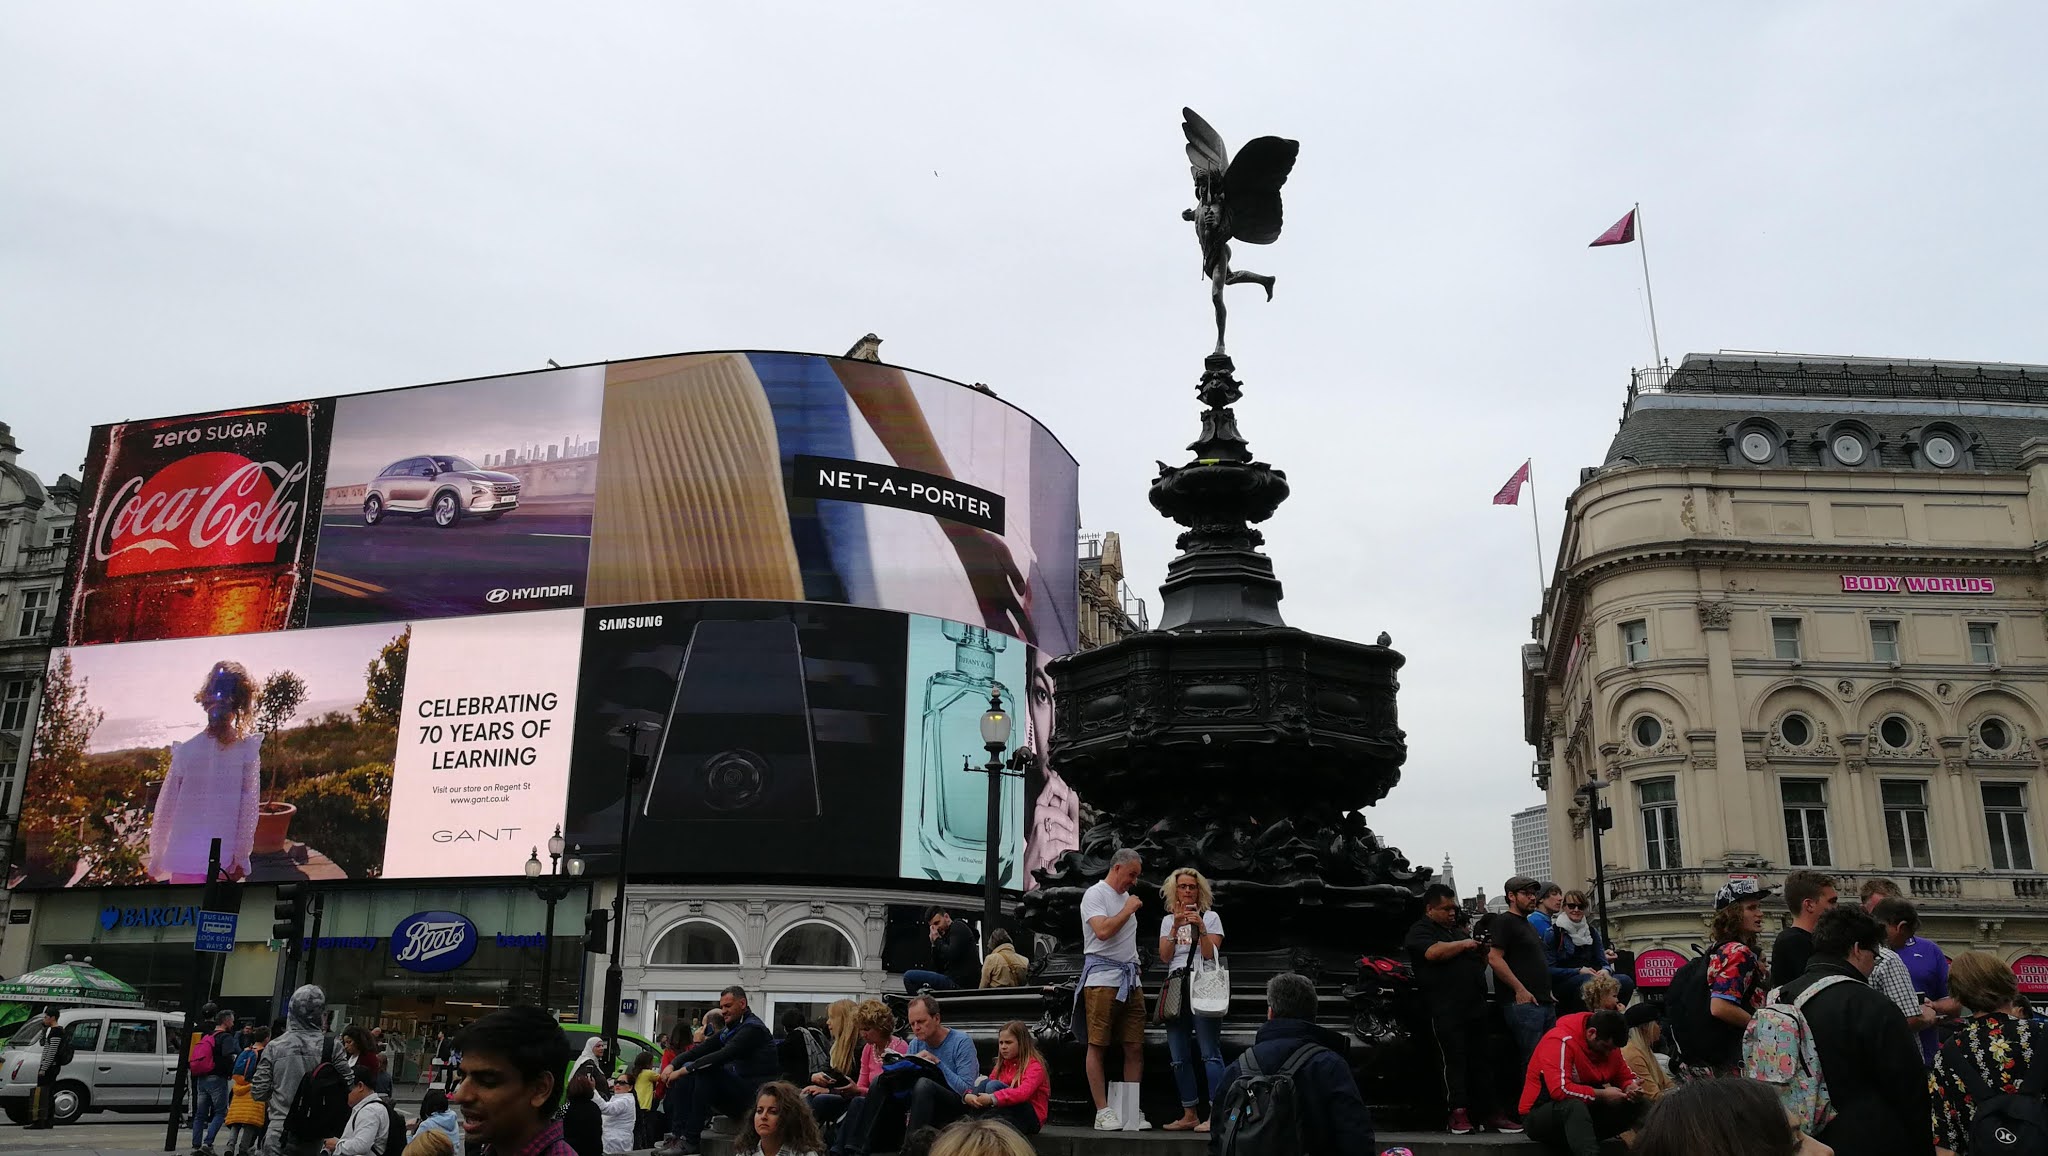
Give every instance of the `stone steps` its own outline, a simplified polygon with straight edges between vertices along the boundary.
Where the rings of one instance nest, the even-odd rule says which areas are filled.
[[[1208,1135],[1155,1130],[1139,1132],[1097,1132],[1085,1127],[1053,1125],[1029,1139],[1038,1156],[1200,1156],[1207,1151]],[[1418,1156],[1496,1156],[1509,1147],[1522,1148],[1526,1143],[1525,1136],[1485,1133],[1457,1136],[1442,1132],[1382,1132],[1375,1135],[1379,1150],[1405,1146]],[[729,1121],[718,1117],[703,1135],[703,1156],[733,1156],[732,1134],[727,1128]]]

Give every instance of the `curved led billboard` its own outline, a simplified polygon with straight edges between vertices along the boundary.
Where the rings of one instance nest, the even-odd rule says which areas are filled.
[[[1012,744],[1040,749],[1051,728],[1044,662],[1076,645],[1077,465],[1046,429],[987,391],[881,364],[802,354],[722,352],[599,364],[96,428],[86,469],[87,495],[30,764],[13,883],[27,888],[189,882],[217,836],[226,871],[245,880],[515,876],[559,823],[600,870],[631,808],[635,873],[848,876],[979,882],[988,856],[987,788],[977,722],[992,700],[1020,720]],[[1004,779],[994,854],[1007,887],[1072,844],[1077,806],[1065,786],[1036,772]],[[650,773],[625,793],[618,726],[649,723]]]

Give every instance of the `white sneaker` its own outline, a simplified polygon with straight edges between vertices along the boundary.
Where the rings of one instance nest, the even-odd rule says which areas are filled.
[[[1105,1107],[1097,1111],[1094,1120],[1094,1130],[1101,1131],[1118,1131],[1122,1130],[1121,1122],[1116,1112],[1112,1109]]]
[[[1149,1130],[1154,1126],[1149,1121],[1141,1116],[1138,1120],[1136,1126],[1136,1130],[1142,1131]]]

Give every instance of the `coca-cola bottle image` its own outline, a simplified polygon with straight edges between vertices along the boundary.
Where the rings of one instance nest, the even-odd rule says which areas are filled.
[[[77,539],[63,620],[70,645],[280,630],[303,621],[331,411],[326,401],[309,401],[180,418],[96,427],[87,465],[90,505]]]

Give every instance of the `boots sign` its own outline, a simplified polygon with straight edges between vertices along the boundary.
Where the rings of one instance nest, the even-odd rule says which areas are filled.
[[[475,925],[464,915],[447,911],[425,911],[408,916],[395,926],[390,937],[390,953],[399,967],[418,973],[436,973],[450,971],[469,961],[476,951],[479,938]]]

